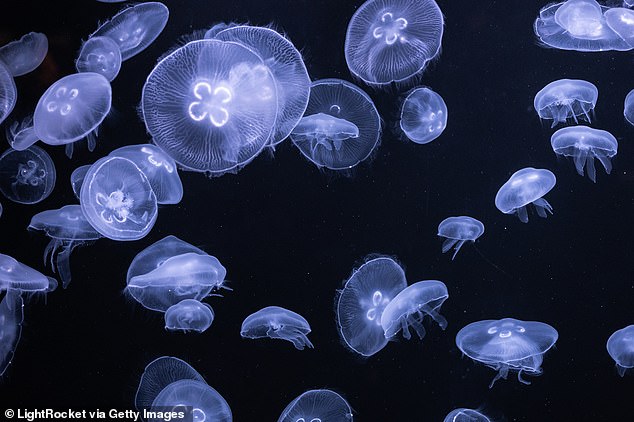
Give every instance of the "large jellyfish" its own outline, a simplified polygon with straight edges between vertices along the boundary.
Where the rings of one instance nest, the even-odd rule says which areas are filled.
[[[596,171],[594,162],[595,158],[599,160],[603,166],[607,174],[610,174],[612,167],[611,158],[617,154],[618,147],[618,143],[615,137],[609,132],[584,126],[571,126],[560,129],[551,136],[551,143],[553,150],[557,155],[561,155],[567,157],[573,157],[576,169],[579,174],[583,177],[585,168],[589,179],[596,183]]]
[[[567,119],[572,118],[578,124],[578,118],[584,118],[589,122],[591,121],[590,114],[594,109],[598,96],[598,90],[594,84],[583,80],[561,79],[549,83],[536,94],[534,100],[534,107],[541,119],[548,120],[552,120],[551,128],[560,123],[565,123]]]
[[[6,290],[8,291],[13,290],[30,293],[34,293],[39,292],[44,293],[54,291],[57,287],[57,281],[16,260],[11,256],[0,253],[0,292]]]
[[[392,82],[405,83],[422,71],[440,52],[444,24],[442,12],[434,0],[422,0],[414,2],[403,0],[368,0],[358,8],[350,20],[347,30],[344,48],[346,61],[351,73],[371,85],[386,85]]]
[[[294,312],[284,308],[276,306],[268,306],[246,317],[242,324],[240,333],[243,338],[259,339],[267,337],[269,338],[286,340],[293,343],[296,349],[303,350],[306,346],[313,349],[313,345],[307,337],[311,330],[309,325],[305,318]]]
[[[32,71],[40,65],[44,59],[48,51],[48,40],[45,34],[36,32],[31,32],[18,39],[0,47],[0,60],[7,68],[13,77],[24,75]]]
[[[403,269],[391,258],[379,257],[369,260],[353,272],[341,291],[337,302],[336,313],[340,333],[346,345],[355,352],[364,356],[372,356],[388,344],[381,323],[383,313],[390,301],[401,291],[407,287],[407,283]]]
[[[67,287],[71,280],[70,255],[74,248],[91,241],[98,240],[102,236],[93,228],[84,215],[80,205],[68,205],[59,209],[43,211],[33,216],[28,229],[44,231],[51,239],[44,252],[44,263],[48,261],[49,255],[52,269],[59,273],[63,288]]]
[[[466,241],[475,242],[484,232],[484,226],[482,222],[474,218],[467,216],[459,216],[457,217],[448,217],[441,222],[438,227],[438,236],[445,238],[442,247],[443,254],[454,247],[453,261],[460,249]]]
[[[506,379],[509,371],[517,371],[518,380],[526,385],[531,383],[522,378],[522,373],[530,375],[541,375],[542,369],[543,355],[554,345],[558,338],[558,332],[548,324],[534,321],[523,321],[511,318],[506,318],[499,320],[485,320],[472,323],[461,329],[456,336],[456,343],[459,349],[467,356],[490,367],[498,372],[490,384],[490,389],[499,378]]]
[[[447,125],[448,112],[446,104],[440,95],[428,88],[422,87],[411,91],[403,102],[399,124],[401,129],[410,140],[418,144],[425,144],[431,142],[441,135]]]
[[[491,420],[486,416],[480,412],[476,410],[465,408],[459,408],[451,411],[445,418],[442,422],[490,422]]]
[[[237,170],[249,163],[266,145],[275,127],[277,108],[277,98],[275,81],[268,68],[259,56],[241,44],[210,39],[205,39],[191,42],[173,52],[160,61],[149,75],[143,88],[141,104],[145,124],[155,143],[185,169],[218,175]]]
[[[2,376],[10,364],[13,358],[15,350],[19,342],[21,335],[22,323],[24,318],[23,309],[23,300],[19,290],[8,290],[0,303],[0,376]]]
[[[617,370],[620,376],[624,376],[627,371],[634,367],[634,325],[630,325],[616,331],[609,337],[606,347],[608,352],[614,361],[615,361]]]
[[[10,148],[0,156],[0,191],[9,199],[15,202],[25,204],[35,204],[47,198],[54,188],[56,180],[56,170],[53,161],[47,152],[34,145],[23,151],[18,151]]]
[[[498,191],[495,198],[495,205],[502,212],[506,214],[516,214],[520,221],[528,223],[528,215],[526,207],[530,204],[534,206],[538,215],[543,218],[547,218],[547,212],[552,214],[552,206],[542,197],[547,193],[556,185],[556,178],[554,174],[548,170],[544,169],[536,169],[531,167],[527,167],[514,173],[509,179]]]
[[[352,409],[345,399],[340,395],[332,390],[324,389],[306,391],[289,403],[278,418],[278,422],[349,422],[353,421]]]
[[[12,111],[17,101],[17,89],[10,70],[5,65],[0,62],[0,122],[1,124]]]
[[[97,36],[88,39],[82,46],[78,57],[75,64],[78,72],[93,72],[101,74],[109,81],[113,81],[120,71],[122,59],[120,50],[118,44],[110,38],[105,36]]]
[[[207,304],[194,299],[186,299],[171,306],[166,310],[164,318],[165,320],[165,328],[170,331],[183,331],[187,332],[192,331],[200,333],[208,329],[211,325],[214,319],[214,313],[211,307]]]

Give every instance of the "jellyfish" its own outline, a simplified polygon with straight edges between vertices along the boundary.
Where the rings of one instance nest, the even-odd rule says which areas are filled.
[[[12,111],[17,101],[17,89],[10,70],[0,61],[0,123],[2,123]]]
[[[138,240],[146,236],[152,228],[157,218],[158,211],[156,197],[146,176],[132,161],[122,157],[107,156],[94,163],[86,174],[80,192],[80,202],[82,210],[88,221],[101,235],[113,240],[126,241]]]
[[[583,80],[561,79],[549,83],[536,94],[534,100],[534,107],[541,119],[553,121],[551,127],[553,127],[560,123],[565,123],[567,119],[572,118],[578,124],[578,118],[584,118],[589,122],[591,121],[590,114],[594,109],[598,96],[598,90],[594,84]]]
[[[8,290],[3,298],[0,302],[0,377],[5,373],[13,358],[14,352],[19,342],[21,336],[22,324],[24,318],[23,309],[23,301],[19,290]]]
[[[445,418],[442,422],[490,422],[491,420],[486,416],[480,412],[476,410],[464,408],[459,408],[451,411]]]
[[[582,177],[584,174],[584,166],[591,181],[596,182],[595,158],[599,160],[603,166],[607,174],[610,174],[612,167],[611,158],[617,154],[618,147],[618,143],[615,137],[607,131],[595,129],[585,126],[571,126],[560,129],[551,136],[551,143],[553,150],[557,155],[561,155],[567,157],[573,157],[577,171]]]
[[[170,307],[186,299],[194,299],[199,301],[210,294],[212,290],[224,288],[226,269],[216,258],[180,239],[170,235],[151,245],[135,256],[127,272],[127,284],[126,291],[137,301],[147,309],[164,312]]]
[[[459,216],[457,217],[448,217],[441,222],[438,227],[438,236],[445,238],[442,247],[442,253],[445,253],[454,247],[453,261],[463,244],[467,241],[475,242],[484,232],[484,227],[483,223],[476,219],[468,216]]]
[[[109,82],[113,81],[120,71],[122,59],[121,58],[121,52],[117,43],[112,39],[106,36],[97,36],[88,39],[82,46],[78,57],[75,64],[78,72],[93,72],[103,75]]]
[[[444,330],[447,326],[447,321],[438,311],[448,296],[446,285],[442,281],[432,280],[424,280],[413,284],[402,290],[389,302],[383,311],[381,318],[381,324],[386,339],[393,339],[402,329],[402,334],[405,339],[411,339],[410,327],[415,331],[421,340],[425,337],[426,332],[422,323],[425,316],[431,317]]]
[[[528,223],[528,214],[526,208],[529,204],[533,205],[538,215],[543,218],[547,218],[547,212],[553,214],[552,207],[543,197],[556,185],[556,178],[554,174],[548,170],[544,169],[536,169],[531,167],[527,167],[514,173],[509,179],[498,191],[495,198],[495,205],[502,212],[506,214],[516,214],[520,221]]]
[[[141,144],[137,145],[128,145],[114,150],[108,155],[122,157],[133,161],[146,176],[156,196],[158,204],[176,204],[180,202],[183,196],[183,188],[182,183],[177,171],[176,164],[173,159],[166,154],[161,148],[151,144]]]
[[[113,40],[118,45],[122,62],[136,55],[148,47],[160,34],[166,25],[169,15],[169,10],[165,5],[159,2],[143,2],[123,9],[111,19],[100,26],[90,37],[104,36]]]
[[[606,347],[609,354],[615,362],[618,373],[622,378],[627,371],[634,367],[634,325],[630,325],[626,327],[615,331],[608,339]]]
[[[634,126],[634,89],[627,94],[627,95],[624,102],[624,115],[626,119],[629,124]]]
[[[485,320],[472,323],[461,329],[456,336],[456,344],[463,354],[478,362],[485,364],[498,372],[488,387],[492,388],[496,381],[501,378],[506,379],[509,371],[517,371],[518,380],[526,385],[531,383],[522,378],[522,374],[535,375],[541,375],[542,369],[543,355],[554,345],[558,338],[558,332],[548,324],[534,321],[523,321],[511,318],[505,318],[500,320]]]
[[[98,239],[102,236],[92,227],[84,215],[80,205],[67,205],[59,209],[43,211],[33,216],[28,229],[44,231],[51,239],[44,252],[44,260],[45,266],[50,257],[51,268],[59,273],[63,288],[67,287],[71,280],[70,255],[74,248]]]
[[[619,7],[613,7],[608,9],[604,13],[606,25],[632,48],[634,48],[634,11],[627,8]]]
[[[11,148],[4,152],[0,158],[0,190],[4,196],[15,202],[25,204],[34,204],[46,199],[51,193],[56,183],[56,170],[50,155],[37,146],[34,145],[23,151],[18,151]]]
[[[344,45],[346,62],[351,73],[370,85],[380,86],[392,83],[406,83],[424,70],[428,63],[439,54],[444,24],[442,12],[434,0],[424,0],[413,2],[398,0],[368,0],[358,8],[349,22]]]
[[[38,292],[45,293],[54,291],[57,287],[57,281],[16,260],[11,256],[0,253],[0,291],[9,291],[14,290],[29,293],[34,293]]]
[[[369,157],[379,143],[381,128],[381,120],[376,108],[370,97],[360,89],[351,83],[337,79],[325,79],[316,81],[311,85],[310,98],[304,117],[290,135],[292,141],[305,157],[319,167],[324,167],[334,170],[350,169]]]
[[[336,310],[339,332],[346,345],[355,352],[363,356],[372,356],[386,346],[387,342],[381,322],[383,313],[390,302],[401,291],[407,287],[404,271],[393,259],[385,257],[379,257],[370,260],[354,271],[345,284],[339,295]]]
[[[230,422],[233,420],[231,410],[225,399],[213,388],[203,381],[199,381],[187,379],[183,379],[172,383],[165,387],[157,396],[151,406],[150,411],[155,412],[175,411],[179,410],[184,411],[191,411],[191,420],[198,421]]]
[[[296,349],[303,350],[306,346],[313,349],[313,345],[307,337],[311,330],[309,325],[305,318],[294,312],[284,308],[276,306],[268,306],[246,317],[242,324],[240,333],[243,338],[258,339],[267,337],[269,338],[286,340],[293,343]]]
[[[85,176],[90,169],[91,165],[85,165],[77,167],[71,174],[70,180],[72,189],[75,196],[79,201],[80,195],[81,187],[83,183]]]
[[[201,333],[208,329],[214,320],[214,313],[212,309],[208,304],[192,299],[185,299],[178,303],[169,307],[166,311],[165,316],[165,328],[170,331],[192,331]]]
[[[324,422],[328,421],[337,422],[350,422],[353,420],[352,409],[345,399],[340,394],[328,389],[319,389],[306,391],[289,403],[278,418],[278,422]]]
[[[418,88],[409,93],[403,103],[401,113],[400,128],[410,140],[418,144],[425,144],[434,140],[440,136],[446,127],[448,114],[446,104],[440,95],[428,88]]]
[[[45,57],[48,51],[48,40],[45,34],[36,32],[31,32],[18,39],[0,47],[0,62],[4,63],[13,77],[20,76],[31,72],[41,64]]]

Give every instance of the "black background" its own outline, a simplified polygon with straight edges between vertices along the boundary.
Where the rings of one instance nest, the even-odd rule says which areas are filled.
[[[0,382],[0,408],[130,409],[144,365],[163,354],[179,357],[191,364],[230,404],[236,421],[275,421],[287,403],[307,389],[331,388],[343,395],[354,409],[355,421],[439,421],[455,407],[483,408],[492,418],[522,421],[631,420],[634,409],[634,376],[619,377],[604,345],[612,332],[634,322],[633,300],[634,130],[623,119],[623,99],[633,85],[634,56],[629,52],[580,53],[540,48],[531,27],[543,3],[535,1],[439,1],[447,19],[440,57],[424,72],[421,83],[441,94],[450,110],[448,128],[433,144],[419,145],[403,140],[395,131],[400,101],[399,93],[374,91],[358,83],[373,98],[385,123],[382,142],[373,158],[344,175],[317,169],[287,140],[272,155],[265,152],[237,174],[210,179],[201,174],[180,172],[185,191],[181,204],[161,207],[156,225],[146,239],[123,243],[105,239],[75,250],[70,258],[73,278],[70,287],[32,300],[25,307],[25,323],[13,363]],[[179,37],[223,20],[277,25],[302,51],[312,80],[334,77],[352,81],[344,59],[343,45],[348,21],[362,1],[246,0],[219,1],[165,0],[172,14],[164,31],[147,50],[125,62],[113,85],[113,110],[101,127],[96,150],[90,154],[82,142],[69,160],[61,147],[44,146],[57,166],[57,184],[50,197],[37,205],[20,205],[1,198],[5,210],[0,220],[0,251],[51,276],[41,257],[49,238],[26,229],[32,214],[76,202],[68,178],[75,167],[93,162],[119,146],[151,141],[136,111],[144,81],[160,55],[174,46]],[[426,339],[394,342],[367,360],[346,350],[337,333],[334,311],[336,290],[371,252],[394,256],[403,264],[409,283],[434,278],[446,282],[450,294],[441,311],[450,323],[446,332],[431,324]],[[202,335],[166,333],[162,314],[146,310],[123,294],[126,270],[136,253],[171,233],[217,257],[226,266],[233,291],[207,300],[217,315],[212,327]],[[0,45],[33,30],[47,34],[50,48],[44,63],[31,74],[16,78],[19,102],[6,124],[31,112],[39,97],[52,82],[72,72],[81,41],[123,6],[87,0],[80,2],[41,2],[21,0],[0,12]],[[562,78],[587,79],[600,89],[592,126],[611,131],[620,142],[612,176],[599,167],[596,185],[576,174],[572,161],[557,158],[550,147],[550,124],[540,122],[532,106],[534,94],[549,82]],[[495,372],[462,356],[455,344],[456,331],[472,321],[504,317],[548,322],[559,331],[559,340],[543,361],[544,374],[525,386],[511,376],[488,389]],[[554,215],[545,220],[531,214],[528,225],[494,207],[494,194],[513,172],[527,166],[551,169],[557,176],[557,186],[545,197],[554,206]],[[243,317],[269,304],[283,306],[302,314],[311,323],[314,350],[297,351],[285,341],[241,339],[239,331]],[[435,228],[446,216],[466,214],[482,220],[487,229],[476,245],[466,243],[454,262],[441,252]]]

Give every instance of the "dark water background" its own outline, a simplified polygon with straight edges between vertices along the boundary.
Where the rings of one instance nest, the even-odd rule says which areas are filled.
[[[272,155],[264,153],[237,174],[211,179],[199,174],[181,172],[185,195],[180,205],[161,207],[155,228],[141,241],[120,243],[105,239],[72,252],[72,281],[69,287],[27,304],[22,337],[13,364],[0,382],[0,408],[132,409],[139,378],[146,364],[160,355],[174,355],[190,363],[230,403],[236,421],[274,421],[292,399],[307,389],[332,388],[349,400],[357,421],[440,421],[455,407],[482,407],[493,417],[513,421],[634,420],[634,376],[619,377],[604,345],[612,332],[634,322],[633,296],[634,131],[622,117],[624,95],[634,87],[634,54],[627,52],[576,53],[538,47],[531,27],[542,1],[438,1],[446,20],[441,57],[425,71],[422,82],[443,96],[449,111],[449,126],[438,140],[423,146],[400,140],[394,131],[400,99],[397,93],[375,92],[359,84],[373,98],[385,123],[382,142],[375,156],[344,177],[317,169],[287,140]],[[176,0],[164,2],[172,12],[165,30],[149,49],[125,62],[113,86],[113,111],[102,126],[96,150],[90,154],[82,144],[71,161],[60,147],[43,146],[56,162],[58,180],[51,197],[36,205],[20,205],[1,198],[5,210],[0,220],[0,251],[51,276],[41,257],[49,238],[26,230],[32,214],[76,202],[68,178],[75,167],[93,162],[119,146],[151,141],[136,111],[144,81],[157,59],[182,36],[222,20],[276,25],[302,50],[312,80],[335,76],[352,82],[342,51],[347,23],[361,1],[323,0],[230,1]],[[342,347],[335,324],[334,293],[371,252],[395,256],[404,266],[409,283],[436,278],[448,284],[449,298],[441,310],[449,322],[446,332],[431,324],[426,339],[391,343],[375,356],[364,360]],[[212,327],[201,335],[167,333],[163,327],[163,314],[148,311],[124,296],[125,274],[132,259],[141,250],[170,233],[204,249],[225,264],[233,291],[207,300],[217,315]],[[51,45],[44,63],[33,73],[17,78],[18,102],[12,118],[29,114],[48,85],[72,72],[81,41],[123,6],[92,1],[51,3],[23,0],[0,12],[0,45],[31,31],[45,32]],[[562,78],[587,79],[600,89],[593,126],[611,131],[620,142],[612,176],[599,169],[597,184],[577,175],[572,162],[556,158],[550,147],[550,126],[541,124],[532,107],[534,94],[550,81]],[[472,321],[504,317],[548,322],[559,331],[560,339],[543,361],[544,375],[523,386],[512,376],[488,389],[495,372],[462,356],[454,342],[456,331]],[[555,213],[545,221],[532,214],[528,225],[498,211],[493,202],[497,190],[515,170],[528,166],[551,169],[559,180],[547,197]],[[287,342],[243,340],[238,333],[243,317],[267,305],[279,305],[301,313],[311,323],[314,350],[297,351]],[[446,216],[466,214],[484,221],[486,232],[476,245],[466,244],[454,262],[441,252],[435,228]]]

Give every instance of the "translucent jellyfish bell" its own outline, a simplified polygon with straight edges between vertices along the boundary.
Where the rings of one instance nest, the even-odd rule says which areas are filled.
[[[48,39],[44,33],[31,32],[18,39],[0,47],[0,61],[6,65],[13,77],[24,75],[32,71],[40,65],[46,56],[48,49]]]
[[[55,290],[57,286],[57,281],[16,260],[12,257],[4,254],[0,254],[0,292],[6,290],[13,290],[30,293],[33,292],[51,292]]]
[[[237,43],[206,39],[191,42],[173,52],[160,61],[150,74],[143,88],[141,106],[146,126],[155,143],[185,169],[218,175],[237,170],[249,163],[267,144],[276,124],[277,100],[275,80],[261,58],[251,50]]]
[[[56,180],[56,170],[53,161],[47,152],[34,145],[23,151],[18,151],[10,148],[0,156],[0,190],[4,196],[15,202],[25,204],[34,204],[40,202],[48,197],[54,188]]]
[[[629,92],[628,93],[625,99],[624,104],[624,115],[626,119],[629,124],[634,126],[634,89]]]
[[[608,352],[614,361],[615,361],[617,370],[620,376],[624,376],[627,371],[634,367],[634,325],[630,325],[626,327],[616,331],[609,337],[606,347]]]
[[[459,408],[451,411],[445,418],[442,422],[490,422],[491,420],[486,416],[478,411],[471,409],[463,408]]]
[[[170,331],[182,331],[187,332],[192,331],[201,333],[207,330],[214,320],[214,313],[212,309],[208,304],[192,299],[186,299],[178,303],[169,307],[165,313],[165,328]]]
[[[17,100],[17,91],[13,77],[9,69],[5,65],[0,62],[0,122],[1,124],[12,111]]]
[[[634,48],[634,11],[627,8],[620,8],[615,7],[607,9],[604,13],[605,20],[610,29],[615,33],[629,45]]]
[[[604,36],[603,29],[603,13],[600,5],[595,0],[567,0],[555,11],[555,22],[567,31],[574,37],[580,39],[598,39]]]
[[[10,364],[13,358],[15,350],[19,342],[21,336],[22,324],[24,318],[23,309],[23,301],[20,290],[8,290],[0,303],[0,376],[2,376]]]
[[[328,421],[339,422],[351,422],[353,418],[351,407],[343,397],[334,391],[326,389],[310,390],[303,393],[292,401],[283,411],[278,419],[278,422],[324,422]]]
[[[556,185],[556,178],[554,174],[548,170],[544,169],[536,169],[531,167],[527,167],[514,173],[509,179],[498,191],[495,198],[495,205],[502,212],[506,214],[516,214],[520,221],[528,223],[528,214],[526,208],[529,204],[533,205],[538,215],[543,218],[547,218],[547,212],[552,214],[552,206],[543,197]]]
[[[438,236],[445,238],[442,248],[444,254],[452,248],[454,248],[453,260],[459,251],[463,244],[467,241],[475,242],[484,232],[484,227],[483,223],[476,219],[468,216],[460,216],[456,217],[449,217],[443,220],[438,227]]]
[[[92,72],[102,74],[109,82],[113,81],[120,71],[122,59],[120,50],[118,44],[110,38],[105,36],[97,36],[88,39],[82,46],[78,57],[75,64],[78,72]]]
[[[409,93],[403,103],[401,111],[401,118],[399,124],[401,129],[409,139],[418,144],[425,144],[431,142],[441,135],[447,125],[448,112],[446,104],[440,95],[428,88],[418,88]]]
[[[612,167],[611,158],[617,154],[618,147],[618,143],[615,137],[609,132],[584,126],[571,126],[560,129],[551,136],[551,143],[553,150],[557,155],[561,155],[567,157],[573,157],[576,169],[579,174],[583,176],[585,167],[588,177],[594,182],[596,182],[596,171],[594,162],[595,158],[599,160],[603,166],[607,174],[610,174]]]
[[[192,415],[192,420],[197,421],[231,422],[233,419],[231,410],[227,402],[218,392],[203,381],[199,381],[187,379],[183,379],[172,383],[165,387],[157,396],[152,404],[151,411],[165,411],[165,409],[175,410],[184,406],[191,407]]]
[[[598,90],[594,84],[583,80],[561,79],[552,82],[548,84],[537,93],[534,99],[534,107],[541,119],[548,120],[552,120],[551,128],[560,123],[565,123],[567,119],[572,118],[578,124],[578,118],[585,118],[589,123],[591,120],[590,115],[596,104],[598,96]]]
[[[259,339],[267,337],[274,339],[282,339],[292,342],[296,349],[303,350],[306,346],[313,349],[313,345],[307,337],[311,330],[309,325],[305,318],[294,312],[284,308],[276,306],[268,306],[246,317],[242,324],[240,333],[243,338]]]

